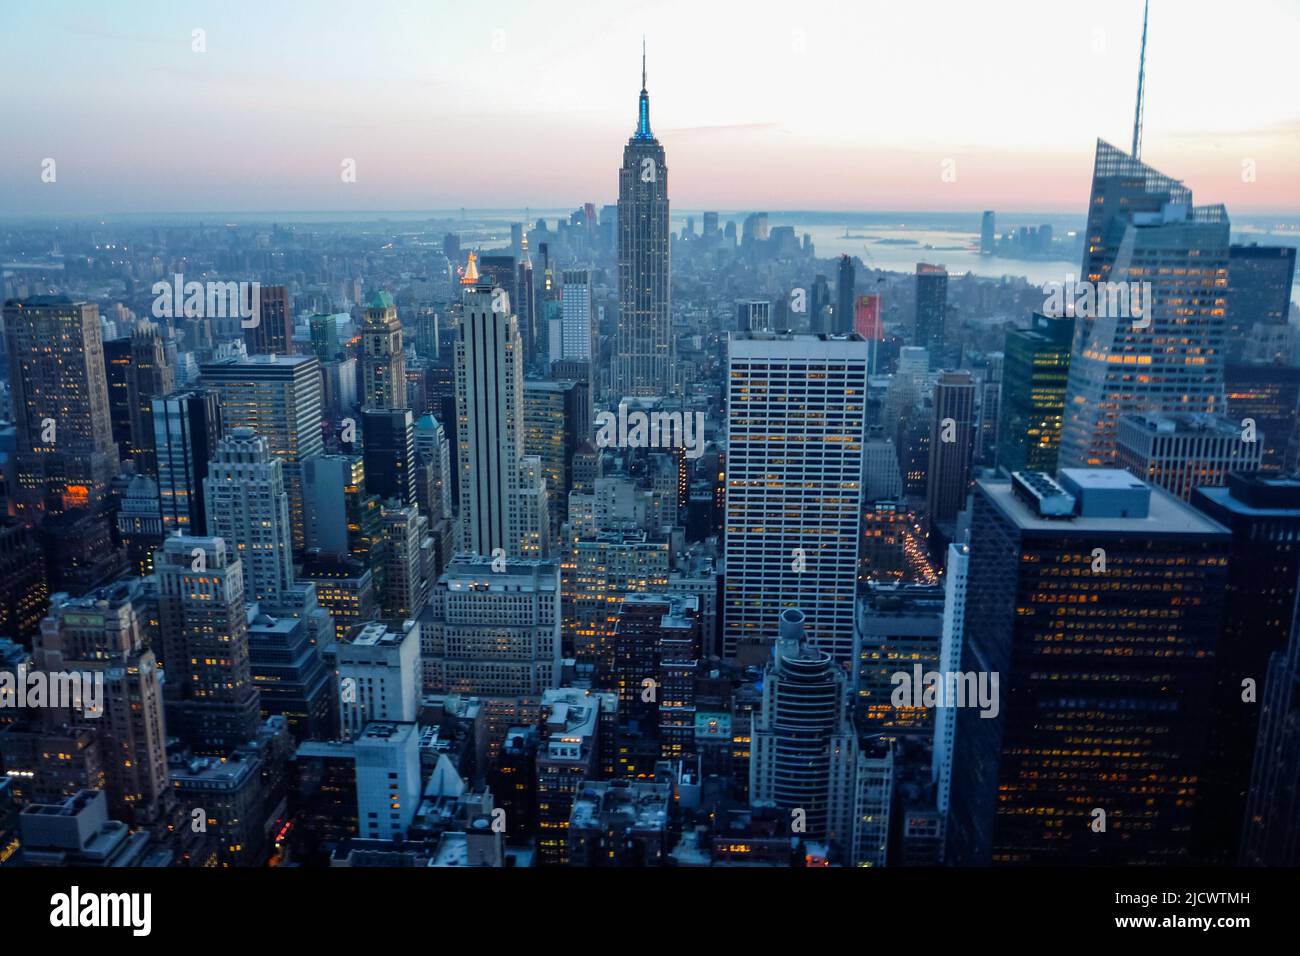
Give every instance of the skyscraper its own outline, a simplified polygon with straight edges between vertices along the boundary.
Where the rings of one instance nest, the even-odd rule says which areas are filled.
[[[1010,481],[982,480],[976,484],[968,563],[966,618],[960,672],[998,678],[996,709],[967,701],[956,717],[948,861],[960,864],[1172,863],[1191,859],[1191,833],[1206,776],[1217,646],[1222,632],[1229,537],[1224,528],[1183,503],[1122,471],[1062,469],[1059,484],[1043,473],[1016,473]]]
[[[367,302],[361,334],[363,363],[363,394],[360,402],[366,409],[403,409],[407,407],[406,368],[402,329],[392,297],[386,291],[376,291]]]
[[[995,212],[991,210],[985,210],[982,215],[981,226],[980,255],[992,255],[995,251],[996,241]]]
[[[944,610],[944,588],[940,585],[916,585],[884,584],[872,582],[857,600],[856,643],[852,673],[852,695],[856,729],[863,735],[909,736],[928,739],[934,734],[936,715],[932,709],[910,704],[896,706],[893,700],[895,674],[918,663],[928,672],[939,664]]]
[[[670,237],[668,178],[664,149],[651,131],[643,51],[643,79],[636,130],[625,147],[619,176],[618,227],[619,312],[612,371],[613,392],[617,396],[653,396],[671,393],[674,380],[674,343],[671,324]]]
[[[809,331],[813,334],[829,334],[832,330],[833,319],[829,283],[825,275],[817,274],[809,289]]]
[[[1250,780],[1244,831],[1241,844],[1240,864],[1256,866],[1300,866],[1300,616],[1293,613],[1292,632],[1286,648],[1272,655],[1268,669]],[[1299,601],[1300,588],[1295,589]]]
[[[1285,326],[1289,318],[1297,251],[1293,246],[1263,246],[1250,244],[1229,246],[1228,294],[1229,342],[1241,343],[1256,324]]]
[[[590,439],[589,398],[586,382],[565,381],[559,382],[531,379],[524,384],[524,447],[527,454],[538,457],[550,492],[553,532],[568,517],[568,496],[573,484],[573,457],[580,443]]]
[[[244,339],[249,355],[292,355],[295,351],[293,339],[293,313],[287,287],[278,286],[259,286],[258,291],[258,308],[255,325],[244,328]]]
[[[294,581],[288,499],[283,476],[283,461],[272,456],[267,442],[250,428],[237,427],[220,441],[204,482],[204,492],[208,535],[222,539],[243,564],[245,600],[278,605]]]
[[[828,654],[805,640],[802,613],[791,606],[780,613],[779,636],[773,644],[772,657],[764,671],[762,707],[754,716],[749,782],[751,804],[769,802],[791,815],[792,824],[802,823],[806,830],[792,825],[793,833],[805,832],[808,839],[849,841],[853,826],[854,779],[858,753],[848,714],[844,674]]]
[[[93,671],[104,675],[104,698],[99,716],[90,720],[70,712],[59,717],[95,730],[105,757],[106,787],[114,815],[142,826],[158,822],[163,803],[170,801],[161,682],[154,653],[146,644],[147,601],[141,581],[124,580],[74,599],[65,593],[57,596],[42,626],[33,661],[36,667],[52,671]]]
[[[771,302],[764,300],[748,300],[737,303],[737,330],[741,332],[772,332]]]
[[[127,560],[134,573],[143,576],[153,574],[152,557],[164,538],[157,483],[146,475],[138,474],[131,477],[124,492],[119,499],[119,509],[115,519],[117,537],[126,553]]]
[[[1229,242],[1229,220],[1223,206],[1193,207],[1191,190],[1099,139],[1086,229],[1083,280],[1096,289],[1094,307],[1076,318],[1060,458],[1063,466],[1113,466],[1118,417],[1131,412],[1217,412],[1223,409]],[[1141,294],[1141,309],[1133,308],[1134,296],[1128,293],[1129,310],[1118,308],[1110,290],[1127,290],[1135,283],[1149,284],[1150,298]]]
[[[725,654],[731,656],[742,638],[772,639],[782,608],[799,607],[804,615],[810,644],[842,663],[851,657],[853,646],[853,613],[861,513],[868,347],[860,338],[736,333],[729,341],[728,394],[728,456],[726,506]]]
[[[854,330],[856,290],[855,279],[855,270],[852,259],[845,253],[840,258],[837,270],[836,297],[833,319],[833,332],[837,334],[851,334]]]
[[[652,772],[655,761],[689,759],[695,754],[695,693],[701,649],[700,602],[698,595],[637,593],[626,595],[620,605],[614,640],[613,686],[618,693],[620,726],[618,775],[632,777]]]
[[[159,497],[164,533],[186,532],[194,534],[203,533],[207,526],[203,487],[209,464],[221,435],[221,410],[216,392],[208,390],[187,390],[153,399],[152,423],[154,430],[154,449],[158,467]]]
[[[530,367],[536,367],[538,354],[539,340],[536,285],[527,234],[521,231],[517,283],[518,294],[516,306],[521,336],[524,343],[526,360]]]
[[[1296,440],[1300,435],[1297,431],[1297,411],[1300,406],[1300,367],[1262,362],[1229,362],[1225,370],[1225,387],[1228,419],[1246,428],[1248,419],[1254,424],[1257,439],[1261,446],[1261,471],[1280,473],[1294,468],[1300,453]]]
[[[242,564],[220,537],[170,536],[154,558],[159,592],[159,625],[167,677],[164,689],[168,730],[200,753],[224,755],[255,738],[259,721],[259,695],[251,677]]]
[[[48,605],[49,588],[47,583],[45,561],[37,536],[32,528],[12,518],[0,517],[0,634],[29,646],[34,635],[39,631],[40,621]]]
[[[9,357],[13,407],[17,433],[17,514],[30,521],[41,512],[101,505],[119,466],[119,450],[112,438],[102,337],[98,306],[61,296],[44,296],[6,302],[4,310],[5,345]]]
[[[927,511],[933,523],[951,523],[965,505],[970,478],[974,435],[975,403],[976,388],[970,373],[966,371],[944,372],[935,387],[927,475]]]
[[[1055,473],[1064,412],[1074,321],[1070,316],[1056,317],[1034,312],[1029,330],[1011,330],[1006,335],[998,433],[997,464],[1008,471],[1031,470]]]
[[[1198,823],[1198,856],[1201,863],[1230,863],[1237,849],[1251,780],[1276,781],[1270,738],[1281,728],[1262,729],[1265,718],[1287,721],[1283,712],[1292,707],[1274,695],[1291,693],[1273,682],[1294,681],[1296,664],[1293,631],[1297,579],[1300,574],[1300,480],[1264,474],[1230,473],[1225,487],[1199,487],[1191,493],[1191,505],[1231,531],[1232,537],[1225,597],[1224,631],[1216,655],[1215,719],[1211,729],[1212,766],[1208,778],[1203,812]],[[1246,815],[1248,831],[1261,828],[1256,839],[1276,823],[1256,818],[1254,812]],[[1257,864],[1271,852],[1265,846],[1254,847],[1261,860],[1243,859]],[[1251,757],[1266,762],[1255,767],[1252,778]],[[1253,751],[1258,732],[1263,752]],[[1246,694],[1248,680],[1255,693]]]
[[[158,325],[148,320],[136,324],[129,337],[104,344],[106,353],[113,351],[116,355],[109,355],[107,369],[110,407],[112,411],[114,433],[122,458],[132,458],[138,472],[152,476],[157,474],[152,417],[152,404],[154,399],[173,391],[175,379],[174,371],[169,364],[166,345]]]
[[[427,493],[427,500],[419,501],[421,508],[427,515],[432,526],[442,519],[451,519],[454,514],[452,502],[452,473],[448,439],[443,425],[431,414],[425,414],[415,424],[414,436],[417,465],[427,465],[430,469],[430,486]],[[417,485],[417,499],[421,498]]]
[[[408,408],[403,407],[394,409],[365,409],[362,413],[364,458],[366,490],[382,500],[414,505],[416,501],[415,466],[415,425],[412,413]]]
[[[490,283],[479,280],[473,257],[462,282],[465,288],[463,310],[456,347],[456,403],[458,419],[459,516],[463,550],[489,556],[496,548],[521,557],[526,551],[525,540],[538,530],[524,499],[537,489],[528,487],[524,449],[523,390],[524,385],[522,343],[508,299],[497,294]]]
[[[382,547],[383,569],[380,603],[383,617],[397,620],[409,620],[417,617],[427,602],[429,585],[425,573],[425,555],[423,548],[428,526],[427,519],[421,516],[414,505],[390,501],[380,508],[378,527]]]
[[[300,552],[304,548],[301,462],[323,452],[321,421],[321,377],[319,363],[315,356],[286,356],[267,354],[244,359],[231,357],[201,365],[203,383],[218,393],[225,428],[229,431],[242,426],[251,428],[267,442],[272,454],[284,462],[285,482],[289,498],[294,550]]]
[[[577,359],[590,361],[593,357],[593,317],[591,272],[587,269],[569,269],[562,272],[561,301],[562,305],[562,354],[550,357],[554,359]]]
[[[944,333],[947,309],[948,274],[944,266],[918,262],[916,269],[916,308],[913,345],[928,350],[931,369],[943,366],[943,356]]]

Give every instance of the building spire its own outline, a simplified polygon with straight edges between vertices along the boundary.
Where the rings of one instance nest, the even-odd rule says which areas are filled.
[[[639,99],[638,124],[636,132],[633,139],[648,141],[654,138],[650,128],[649,118],[648,95],[646,83],[646,62],[645,39],[643,35],[642,78],[642,86]]]
[[[471,286],[475,285],[479,279],[479,274],[475,254],[470,251],[467,266],[460,280],[462,285]]]
[[[1147,29],[1149,10],[1149,0],[1144,3],[1144,11],[1136,105],[1132,145],[1132,158],[1140,161],[1140,156],[1144,107],[1145,57],[1147,38]]]

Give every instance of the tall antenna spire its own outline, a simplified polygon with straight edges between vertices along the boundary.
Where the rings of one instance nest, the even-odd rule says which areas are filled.
[[[649,117],[648,94],[646,86],[646,62],[645,39],[643,34],[642,79],[642,87],[639,98],[638,119],[637,129],[633,136],[633,140],[646,141],[652,141],[654,137],[650,129]]]
[[[1147,38],[1147,28],[1149,9],[1149,0],[1144,3],[1144,14],[1137,93],[1136,108],[1133,134],[1132,155],[1135,160],[1139,160],[1140,156],[1144,107],[1145,57]]]

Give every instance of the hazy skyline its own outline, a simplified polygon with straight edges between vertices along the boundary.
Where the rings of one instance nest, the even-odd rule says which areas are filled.
[[[0,215],[240,210],[381,210],[571,206],[614,201],[621,148],[634,127],[642,34],[648,42],[651,125],[666,149],[675,208],[954,211],[1001,209],[1072,212],[1085,206],[1096,137],[1127,149],[1131,133],[1142,9],[1140,0],[1099,0],[1086,6],[1014,0],[991,9],[961,2],[803,3],[793,13],[774,3],[574,2],[551,5],[506,1],[484,10],[471,3],[371,3],[363,15],[333,1],[306,3],[142,3],[123,9],[71,2],[4,10],[7,54],[0,66],[11,134],[0,148]],[[1223,4],[1153,0],[1143,160],[1189,184],[1199,202],[1221,202],[1238,215],[1300,213],[1300,116],[1289,71],[1300,15],[1298,0]],[[40,179],[45,158],[57,162],[55,183]],[[355,159],[356,182],[339,177],[344,159]],[[195,29],[202,29],[206,52],[193,51]],[[1254,161],[1255,181],[1242,177],[1246,160]],[[940,177],[947,159],[957,179]]]

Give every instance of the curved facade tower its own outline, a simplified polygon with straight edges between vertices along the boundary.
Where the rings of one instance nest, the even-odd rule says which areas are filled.
[[[619,177],[618,223],[619,315],[613,362],[612,386],[614,397],[667,395],[672,391],[673,341],[671,332],[670,235],[667,171],[664,149],[651,132],[643,55],[643,85],[640,95],[637,128],[625,147]]]
[[[850,799],[857,752],[846,714],[845,675],[828,654],[811,646],[804,638],[804,612],[790,607],[781,612],[779,637],[765,671],[761,714],[755,715],[750,768],[750,803],[771,803],[792,813],[793,831],[806,833],[809,839],[845,838],[850,830]]]

